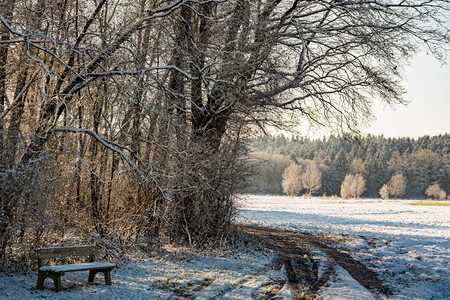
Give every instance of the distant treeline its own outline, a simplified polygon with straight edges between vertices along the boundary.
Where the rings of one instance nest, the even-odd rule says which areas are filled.
[[[292,162],[305,166],[310,163],[315,163],[320,169],[322,173],[322,186],[316,195],[339,195],[342,182],[347,174],[354,173],[356,167],[359,174],[363,174],[365,181],[365,190],[362,197],[379,197],[379,191],[382,186],[389,181],[392,175],[403,174],[407,179],[406,193],[402,197],[415,198],[426,198],[425,191],[430,185],[437,184],[450,195],[450,134],[435,136],[424,136],[417,139],[407,138],[388,138],[370,135],[366,137],[357,139],[347,136],[333,136],[321,139],[298,138],[300,137],[287,138],[283,136],[267,136],[258,138],[253,141],[252,157],[255,163],[255,174],[249,187],[245,192],[263,194],[282,194],[281,184],[283,170]]]

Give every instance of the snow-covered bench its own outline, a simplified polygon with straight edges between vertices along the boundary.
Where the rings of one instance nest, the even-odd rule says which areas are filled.
[[[95,260],[97,255],[98,247],[95,245],[85,245],[81,246],[56,247],[40,248],[37,249],[38,263],[38,276],[37,289],[43,289],[44,280],[49,277],[53,279],[56,293],[57,292],[61,291],[61,276],[67,272],[84,271],[89,271],[88,282],[93,282],[95,277],[96,273],[100,272],[104,273],[106,285],[111,285],[111,270],[115,268],[115,264],[107,262],[96,262]],[[59,259],[68,258],[70,257],[88,257],[89,261],[88,263],[73,264],[50,266],[51,265],[45,266],[45,259]]]

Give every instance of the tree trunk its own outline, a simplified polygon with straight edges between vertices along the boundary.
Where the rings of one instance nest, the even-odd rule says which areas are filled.
[[[15,96],[14,99],[17,103],[13,109],[7,133],[7,142],[5,146],[6,150],[6,159],[5,164],[8,169],[14,169],[17,153],[18,142],[20,138],[20,128],[23,112],[24,114],[25,100],[27,95],[27,91],[23,91],[25,87],[28,73],[27,69],[20,71],[17,79]]]
[[[8,103],[6,91],[7,91],[6,86],[7,71],[6,68],[9,47],[7,43],[0,45],[0,115],[4,112],[6,103]],[[3,118],[0,118],[0,173],[5,170],[4,151],[4,122]],[[14,7],[14,0],[9,0],[7,1],[2,1],[0,5],[0,14],[4,16],[5,18],[10,19],[12,18],[12,11]],[[4,26],[0,26],[0,40],[3,42],[10,40],[10,33]]]

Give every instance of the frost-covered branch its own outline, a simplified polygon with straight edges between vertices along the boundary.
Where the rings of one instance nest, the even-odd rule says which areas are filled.
[[[178,72],[188,79],[191,80],[197,80],[200,78],[190,75],[190,74],[179,67],[174,65],[168,65],[166,66],[154,66],[149,68],[145,68],[141,70],[112,70],[101,72],[85,73],[83,74],[87,77],[100,77],[116,75],[141,75],[141,76],[147,72],[151,72],[157,70],[174,70]]]
[[[144,162],[137,157],[132,150],[125,146],[119,144],[110,140],[104,138],[94,131],[89,129],[78,128],[65,126],[66,127],[60,127],[54,128],[48,132],[50,133],[55,132],[70,132],[78,134],[79,133],[84,133],[92,136],[95,140],[99,142],[108,149],[120,155],[125,162],[130,166],[132,171],[136,173],[143,182],[145,182],[150,178],[163,196],[166,200],[171,201],[168,197],[166,197],[164,189],[160,186],[156,178],[157,174],[150,170],[144,170],[147,176],[143,174],[139,167],[131,160],[130,156],[125,153],[124,150],[132,154],[134,158],[138,160],[141,166],[145,166]]]
[[[142,180],[146,180],[146,178],[141,171],[136,165],[124,151],[124,150],[133,153],[131,149],[109,140],[102,137],[93,130],[71,127],[58,127],[53,129],[48,133],[55,132],[64,132],[81,133],[85,133],[95,138],[99,142],[107,148],[112,151],[119,154],[138,175]],[[155,174],[150,174],[151,176]]]

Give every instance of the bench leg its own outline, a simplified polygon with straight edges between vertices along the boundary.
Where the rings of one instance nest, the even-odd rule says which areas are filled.
[[[37,289],[42,290],[44,289],[44,282],[46,278],[50,277],[53,279],[54,283],[55,292],[58,292],[62,290],[61,285],[61,274],[50,273],[42,272],[38,271],[38,276]]]
[[[46,277],[42,272],[38,271],[38,278],[37,285],[37,289],[41,290],[45,288],[44,287],[43,285]]]
[[[40,290],[44,289],[44,282],[47,277],[51,277],[53,279],[54,283],[55,292],[59,292],[62,290],[61,283],[61,275],[63,274],[57,273],[52,273],[42,272],[38,271],[38,276],[37,289],[41,289]],[[88,282],[92,283],[93,281],[94,283],[95,276],[98,272],[102,272],[104,273],[105,281],[106,285],[112,285],[111,274],[111,270],[91,270],[90,269],[89,274]]]
[[[106,286],[107,285],[112,285],[111,274],[111,270],[104,270],[106,271],[100,270],[91,270],[90,272],[89,270],[89,275],[88,282],[90,283],[94,282],[95,276],[98,272],[103,272],[105,279]]]
[[[60,292],[62,290],[61,285],[61,276],[57,275],[56,274],[53,278],[54,282],[55,292]]]
[[[88,282],[90,283],[94,282],[95,276],[97,272],[98,271],[90,270],[89,273]]]
[[[104,272],[105,280],[106,285],[112,285],[111,278],[111,272],[112,271],[108,270]]]

